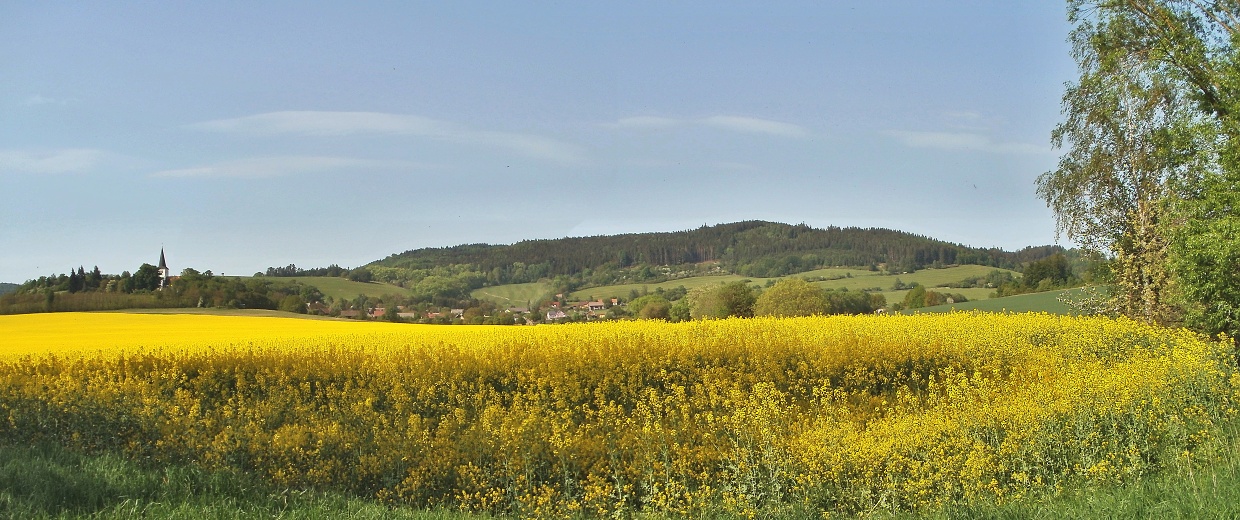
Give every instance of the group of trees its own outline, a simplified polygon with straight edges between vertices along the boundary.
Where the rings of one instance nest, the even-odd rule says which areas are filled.
[[[294,264],[289,264],[288,266],[282,267],[268,267],[265,273],[255,273],[255,276],[284,277],[309,276],[344,277],[349,275],[351,270],[333,264],[325,268],[302,269]]]
[[[881,294],[845,290],[828,290],[799,278],[786,278],[761,291],[745,280],[697,288],[687,296],[687,308],[689,316],[694,319],[707,318],[770,316],[786,317],[837,314],[868,314],[886,306],[886,300]]]
[[[90,272],[81,267],[66,274],[40,277],[22,284],[13,293],[0,296],[0,313],[111,310],[129,308],[175,308],[198,307],[276,309],[305,313],[307,303],[320,301],[324,296],[314,287],[291,281],[281,281],[256,278],[218,277],[210,271],[201,272],[188,267],[166,287],[161,290],[158,268],[149,264],[143,264],[133,273],[126,271],[118,275],[102,273],[97,266]]]
[[[97,291],[126,294],[156,290],[160,283],[159,271],[156,266],[144,263],[133,274],[126,270],[119,275],[103,274],[97,265],[91,271],[87,271],[81,266],[75,270],[71,269],[68,273],[41,277],[29,280],[15,289],[14,293],[66,292],[70,294]]]
[[[1065,149],[1057,168],[1038,178],[1038,193],[1056,213],[1059,230],[1087,251],[1106,257],[1111,295],[1093,310],[1121,314],[1159,324],[1183,324],[1209,334],[1240,332],[1240,198],[1240,22],[1240,3],[1235,0],[1069,0],[1069,20],[1076,26],[1070,37],[1080,77],[1068,86],[1063,98],[1064,121],[1052,133],[1053,144]]]

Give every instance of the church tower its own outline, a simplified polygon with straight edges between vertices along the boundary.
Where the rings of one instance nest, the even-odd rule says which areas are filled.
[[[157,268],[160,280],[159,283],[159,289],[161,289],[168,286],[170,270],[167,266],[163,249],[162,247],[159,262]]]

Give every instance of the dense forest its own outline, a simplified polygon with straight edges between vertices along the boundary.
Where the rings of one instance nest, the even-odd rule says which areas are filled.
[[[860,266],[886,264],[893,271],[910,271],[936,264],[974,264],[1011,268],[1063,251],[1059,246],[1030,247],[1018,252],[967,247],[909,233],[879,228],[831,227],[820,229],[803,224],[793,225],[760,221],[745,221],[676,232],[631,234],[524,241],[509,245],[474,244],[451,247],[410,250],[373,263],[372,267],[427,269],[439,266],[468,264],[483,272],[510,268],[514,265],[539,266],[535,269],[540,276],[572,275],[604,267],[625,268],[644,265],[667,266],[719,262],[723,269],[747,276],[766,277],[781,276],[828,266]]]

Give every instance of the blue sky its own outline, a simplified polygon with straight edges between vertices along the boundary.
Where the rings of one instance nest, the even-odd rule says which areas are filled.
[[[1055,242],[1053,215],[1035,195],[1034,180],[1058,161],[1048,135],[1058,120],[1063,84],[1074,77],[1064,5],[1054,2],[778,2],[774,3],[384,2],[352,6],[310,2],[220,2],[187,6],[164,2],[6,2],[0,11],[0,281],[16,282],[85,265],[116,273],[156,261],[162,246],[174,271],[186,267],[247,275],[271,266],[355,266],[411,248],[646,231],[672,231],[748,219],[899,229],[972,246],[1014,248]]]

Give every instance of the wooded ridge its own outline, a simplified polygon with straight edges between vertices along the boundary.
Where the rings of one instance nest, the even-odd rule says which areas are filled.
[[[782,276],[826,266],[844,265],[859,266],[887,264],[890,270],[912,270],[936,264],[976,264],[1014,269],[1024,262],[1037,260],[1063,250],[1060,246],[1029,247],[1017,252],[963,246],[910,233],[881,228],[829,227],[822,229],[802,224],[793,225],[761,221],[745,221],[702,227],[692,230],[522,241],[509,245],[470,244],[450,247],[409,250],[369,264],[373,266],[418,269],[467,264],[480,271],[508,268],[516,264],[545,266],[543,276],[571,275],[605,266],[624,268],[641,265],[664,266],[717,262],[726,270],[748,276]]]

